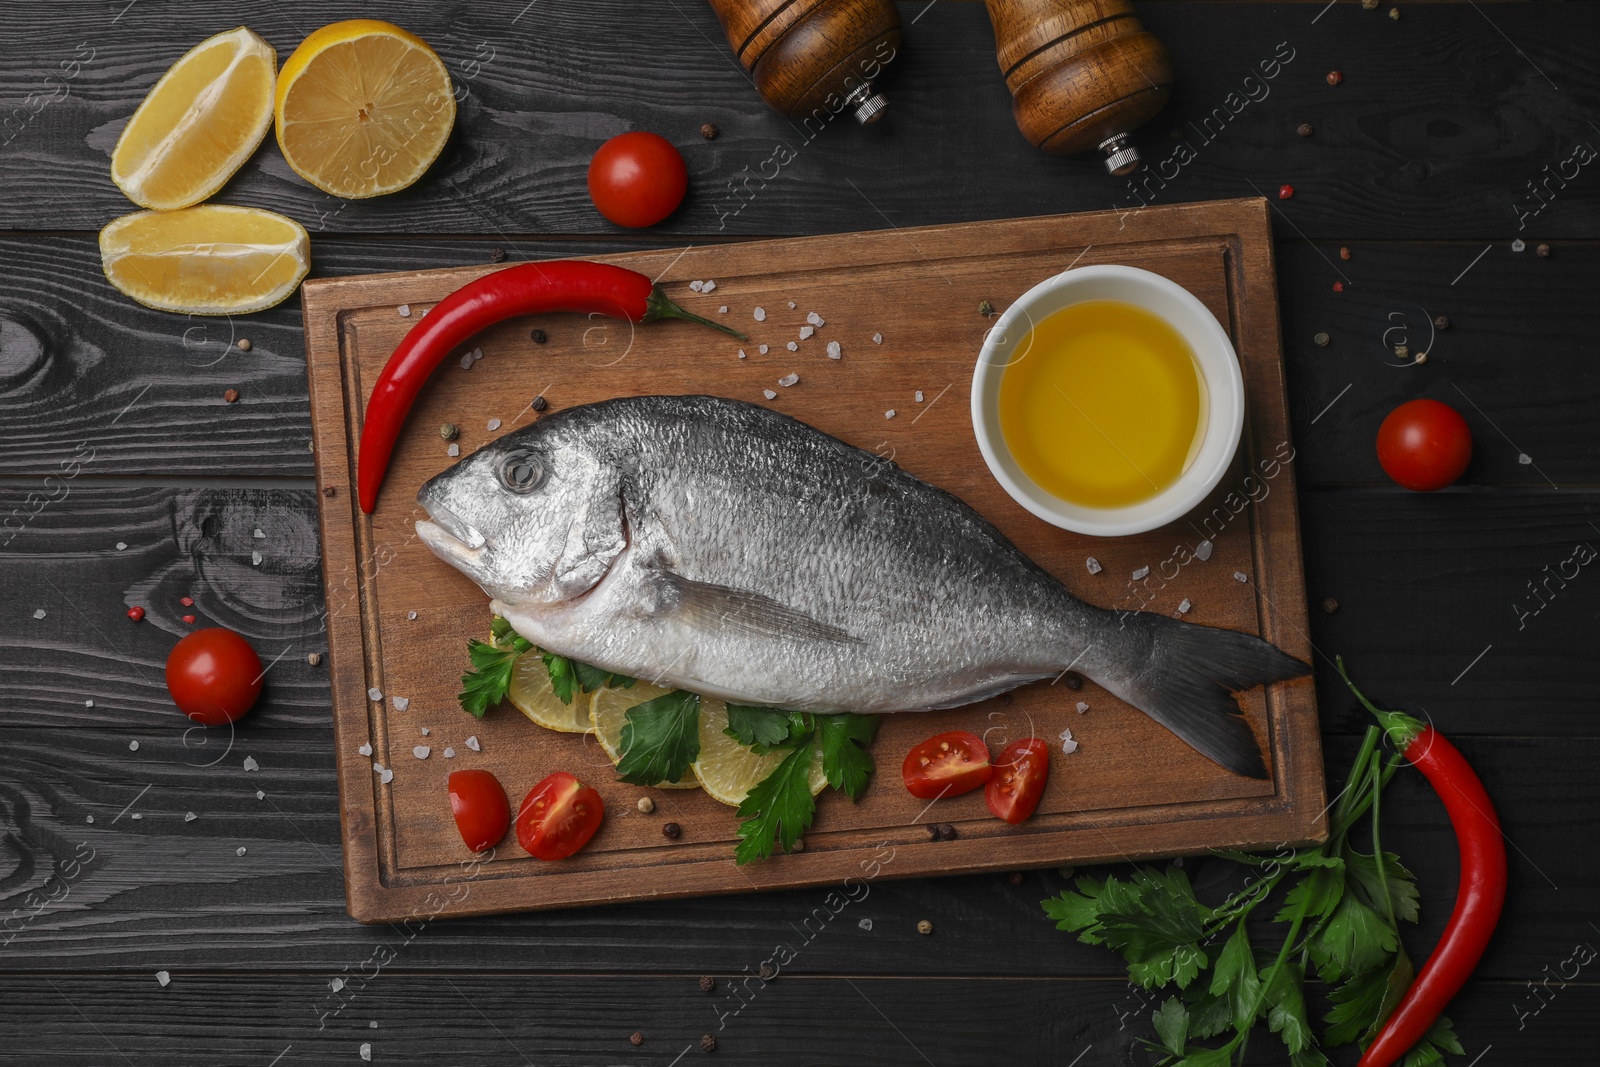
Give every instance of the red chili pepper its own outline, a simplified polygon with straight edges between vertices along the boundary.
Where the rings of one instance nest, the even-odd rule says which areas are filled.
[[[1399,712],[1381,711],[1369,705],[1405,757],[1423,773],[1444,804],[1459,844],[1460,879],[1456,904],[1438,944],[1361,1059],[1357,1067],[1390,1067],[1423,1037],[1471,975],[1494,933],[1504,902],[1507,873],[1506,852],[1498,818],[1483,785],[1461,753],[1432,727]]]
[[[596,314],[642,323],[669,317],[702,323],[744,340],[744,334],[686,311],[673,302],[645,275],[616,266],[580,260],[522,264],[492,273],[455,290],[427,312],[403,338],[378,377],[365,410],[358,461],[359,502],[363,512],[372,513],[395,444],[407,416],[426,379],[460,344],[486,327],[515,316],[553,312]]]

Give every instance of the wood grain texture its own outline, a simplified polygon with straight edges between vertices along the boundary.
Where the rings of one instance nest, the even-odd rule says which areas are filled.
[[[454,708],[458,673],[436,667],[440,641],[481,625],[486,600],[468,579],[439,565],[417,537],[413,487],[455,463],[431,428],[447,421],[463,427],[463,450],[528,421],[531,404],[484,370],[535,361],[541,394],[560,407],[623,395],[704,391],[768,403],[960,496],[1058,579],[1076,581],[1094,552],[1112,575],[1142,573],[1119,606],[1134,609],[1189,565],[1202,609],[1188,619],[1258,634],[1296,656],[1309,656],[1277,324],[1266,203],[1255,199],[1153,210],[1130,222],[1108,213],[643,253],[608,258],[670,285],[712,277],[719,286],[689,307],[744,327],[749,341],[709,340],[703,327],[590,324],[584,349],[564,358],[528,340],[529,318],[490,328],[472,340],[484,361],[444,369],[412,414],[371,517],[349,500],[366,396],[415,314],[484,271],[478,269],[337,279],[310,284],[304,297],[319,485],[338,494],[320,511],[351,913],[364,921],[403,919],[421,905],[455,914],[829,883],[879,867],[878,849],[903,849],[892,877],[1308,841],[1325,833],[1319,743],[1309,681],[1291,682],[1239,698],[1265,750],[1270,783],[1228,774],[1107,693],[1032,685],[1003,702],[883,720],[878,744],[903,751],[929,732],[1007,721],[1021,734],[1055,737],[1068,722],[1087,749],[1101,754],[1075,769],[1081,793],[1051,792],[1024,829],[999,833],[972,796],[964,803],[960,844],[919,841],[926,806],[880,777],[860,804],[824,797],[804,853],[738,869],[727,862],[735,831],[726,811],[701,793],[670,798],[685,838],[669,845],[649,821],[623,818],[641,791],[601,784],[610,818],[579,858],[553,867],[508,853],[470,889],[453,884],[446,905],[434,900],[458,876],[456,831],[436,805],[448,767],[411,760],[413,715],[382,700],[402,693],[412,708]],[[1251,418],[1234,463],[1198,515],[1144,535],[1109,541],[1066,534],[1026,514],[985,471],[964,405],[937,401],[970,392],[970,350],[990,320],[960,312],[990,295],[1007,303],[1059,266],[1113,258],[1161,273],[1196,293],[1234,338]],[[516,794],[557,768],[608,766],[596,745],[511,720],[484,724],[484,762]],[[925,272],[947,282],[947,303],[932,309],[919,299]],[[1213,559],[1196,546],[1236,530]],[[815,311],[826,321],[811,339],[797,333]],[[1080,696],[1100,711],[1091,723],[1073,710]],[[769,388],[798,366],[796,388]],[[420,597],[431,605],[426,619],[412,617]]]
[[[456,131],[437,166],[413,189],[374,201],[341,203],[296,179],[271,142],[221,191],[220,200],[280,210],[318,232],[482,234],[613,232],[589,204],[582,176],[598,143],[628,128],[653,128],[684,148],[691,175],[691,199],[660,231],[663,243],[703,234],[784,235],[1123,207],[1271,193],[1286,181],[1299,191],[1283,208],[1306,235],[1331,239],[1600,237],[1600,182],[1585,168],[1520,232],[1518,205],[1536,204],[1527,187],[1597,136],[1587,123],[1600,105],[1595,53],[1575,45],[1593,34],[1582,4],[1423,4],[1396,23],[1342,3],[1320,18],[1304,4],[1142,2],[1140,19],[1173,53],[1175,101],[1135,138],[1152,170],[1149,191],[1109,178],[1096,159],[1042,157],[1015,129],[984,8],[976,3],[901,4],[910,32],[880,88],[895,99],[893,116],[867,129],[837,119],[815,137],[764,107],[729,53],[709,4],[639,4],[621,0],[527,6],[524,0],[390,0],[383,14],[433,43],[463,90]],[[0,229],[94,231],[131,207],[108,180],[108,157],[123,124],[160,73],[196,40],[247,22],[285,57],[310,28],[350,14],[329,0],[312,0],[294,9],[227,0],[197,10],[168,0],[142,0],[123,15],[91,5],[6,4],[0,12],[0,38],[23,45],[0,52],[0,118],[16,113],[0,163]],[[51,77],[82,43],[94,56],[70,82]],[[1263,82],[1260,67],[1285,42],[1295,55],[1274,79]],[[1194,159],[1172,163],[1172,128],[1188,143]],[[708,120],[723,131],[712,143],[697,134]],[[1346,75],[1336,90],[1322,80],[1335,67]],[[1303,121],[1319,131],[1309,140],[1294,136]]]

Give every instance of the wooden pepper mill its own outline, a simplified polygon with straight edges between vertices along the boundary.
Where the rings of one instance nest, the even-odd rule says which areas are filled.
[[[734,54],[751,76],[760,95],[775,110],[797,121],[817,117],[823,122],[849,105],[862,125],[878,120],[888,102],[873,89],[873,82],[884,65],[895,56],[901,40],[901,20],[893,0],[711,0]]]
[[[985,0],[996,38],[998,62],[1014,99],[1014,115],[1020,129],[1033,144],[1050,154],[1067,155],[1100,148],[1110,173],[1121,176],[1137,168],[1141,159],[1127,135],[1154,115],[1169,98],[1173,77],[1168,54],[1160,41],[1142,27],[1128,0]]]

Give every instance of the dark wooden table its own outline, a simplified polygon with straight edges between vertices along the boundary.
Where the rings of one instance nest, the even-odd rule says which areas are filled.
[[[247,23],[286,56],[311,28],[358,13],[393,19],[434,44],[465,92],[453,140],[428,177],[400,196],[345,204],[295,179],[270,141],[218,198],[288,213],[311,230],[317,277],[664,245],[1125,207],[1140,202],[1093,161],[1042,158],[1013,128],[982,4],[957,0],[905,3],[906,47],[882,85],[893,108],[875,129],[839,122],[810,141],[758,102],[702,0],[403,0],[358,6],[308,0],[5,2],[0,12],[0,731],[0,1062],[280,1065],[356,1061],[366,1041],[374,1063],[673,1063],[715,1033],[723,1061],[833,1064],[1146,1063],[1147,1010],[1112,956],[1052,930],[1037,902],[1065,884],[1061,873],[876,883],[769,984],[745,980],[821,901],[809,891],[393,927],[360,927],[344,915],[326,670],[306,660],[325,646],[299,300],[255,316],[205,321],[135,307],[101,276],[95,231],[131,208],[108,179],[108,155],[127,117],[162,70],[201,37]],[[1498,937],[1453,1012],[1471,1064],[1589,1062],[1600,993],[1592,967],[1563,982],[1575,945],[1600,943],[1595,633],[1600,576],[1548,580],[1580,545],[1600,543],[1595,312],[1600,272],[1600,164],[1575,165],[1600,145],[1600,10],[1555,2],[1402,4],[1398,22],[1356,3],[1147,3],[1140,12],[1171,48],[1180,84],[1174,103],[1136,138],[1152,161],[1185,136],[1198,156],[1153,193],[1158,204],[1297,190],[1273,205],[1310,598],[1339,601],[1312,621],[1330,776],[1342,774],[1365,720],[1330,671],[1340,653],[1376,698],[1429,712],[1478,766],[1504,818],[1511,859],[1510,903]],[[186,593],[203,620],[240,629],[273,661],[266,699],[231,738],[184,731],[161,680]],[[598,141],[628,128],[652,128],[682,145],[693,177],[690,201],[658,231],[621,235],[591,210],[582,175]],[[1465,412],[1478,447],[1462,485],[1427,497],[1398,490],[1377,467],[1372,437],[1385,411],[1414,396],[1438,397]],[[1411,773],[1393,784],[1386,841],[1419,874],[1426,912],[1408,944],[1419,958],[1441,932],[1456,883],[1455,849],[1436,801]],[[1217,133],[1194,130],[1263,61],[1287,48],[1294,58]],[[781,142],[796,157],[732,214],[728,182],[758,169]],[[1430,352],[1426,367],[1396,367],[1397,343]],[[1275,1041],[1256,1041],[1251,1062],[1279,1062]],[[1190,861],[1200,884],[1225,864]]]

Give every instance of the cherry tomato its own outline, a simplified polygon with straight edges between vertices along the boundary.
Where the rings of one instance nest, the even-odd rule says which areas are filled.
[[[1377,436],[1377,454],[1383,469],[1398,484],[1415,491],[1435,491],[1454,483],[1466,470],[1472,454],[1472,441],[1468,424],[1456,410],[1440,401],[1416,398],[1395,408],[1382,423]]]
[[[915,798],[928,799],[960,795],[983,786],[991,777],[993,770],[986,745],[978,735],[964,731],[954,731],[933,736],[913,747],[903,763],[903,777],[908,790]]]
[[[496,845],[505,835],[510,823],[509,803],[502,785],[494,774],[486,770],[473,769],[453,771],[446,781],[452,813],[465,844],[472,852],[482,852]]]
[[[254,705],[261,691],[264,672],[259,656],[243,637],[228,629],[217,627],[194,631],[178,641],[169,654],[165,668],[165,680],[173,701],[186,716],[201,724],[215,726],[236,721]]]
[[[1012,742],[1004,749],[995,765],[995,772],[985,786],[985,803],[995,816],[1010,824],[1018,824],[1028,819],[1036,810],[1048,779],[1050,746],[1043,740],[1031,737]]]
[[[688,182],[687,169],[682,156],[670,142],[654,133],[633,131],[611,138],[595,153],[588,170],[588,188],[592,201],[603,216],[622,227],[639,228],[655,225],[673,213],[684,198]]]
[[[520,806],[516,822],[517,837],[523,848],[536,858],[554,861],[570,856],[585,846],[601,824],[605,807],[599,793],[567,772],[555,772],[537,784],[528,794]]]

